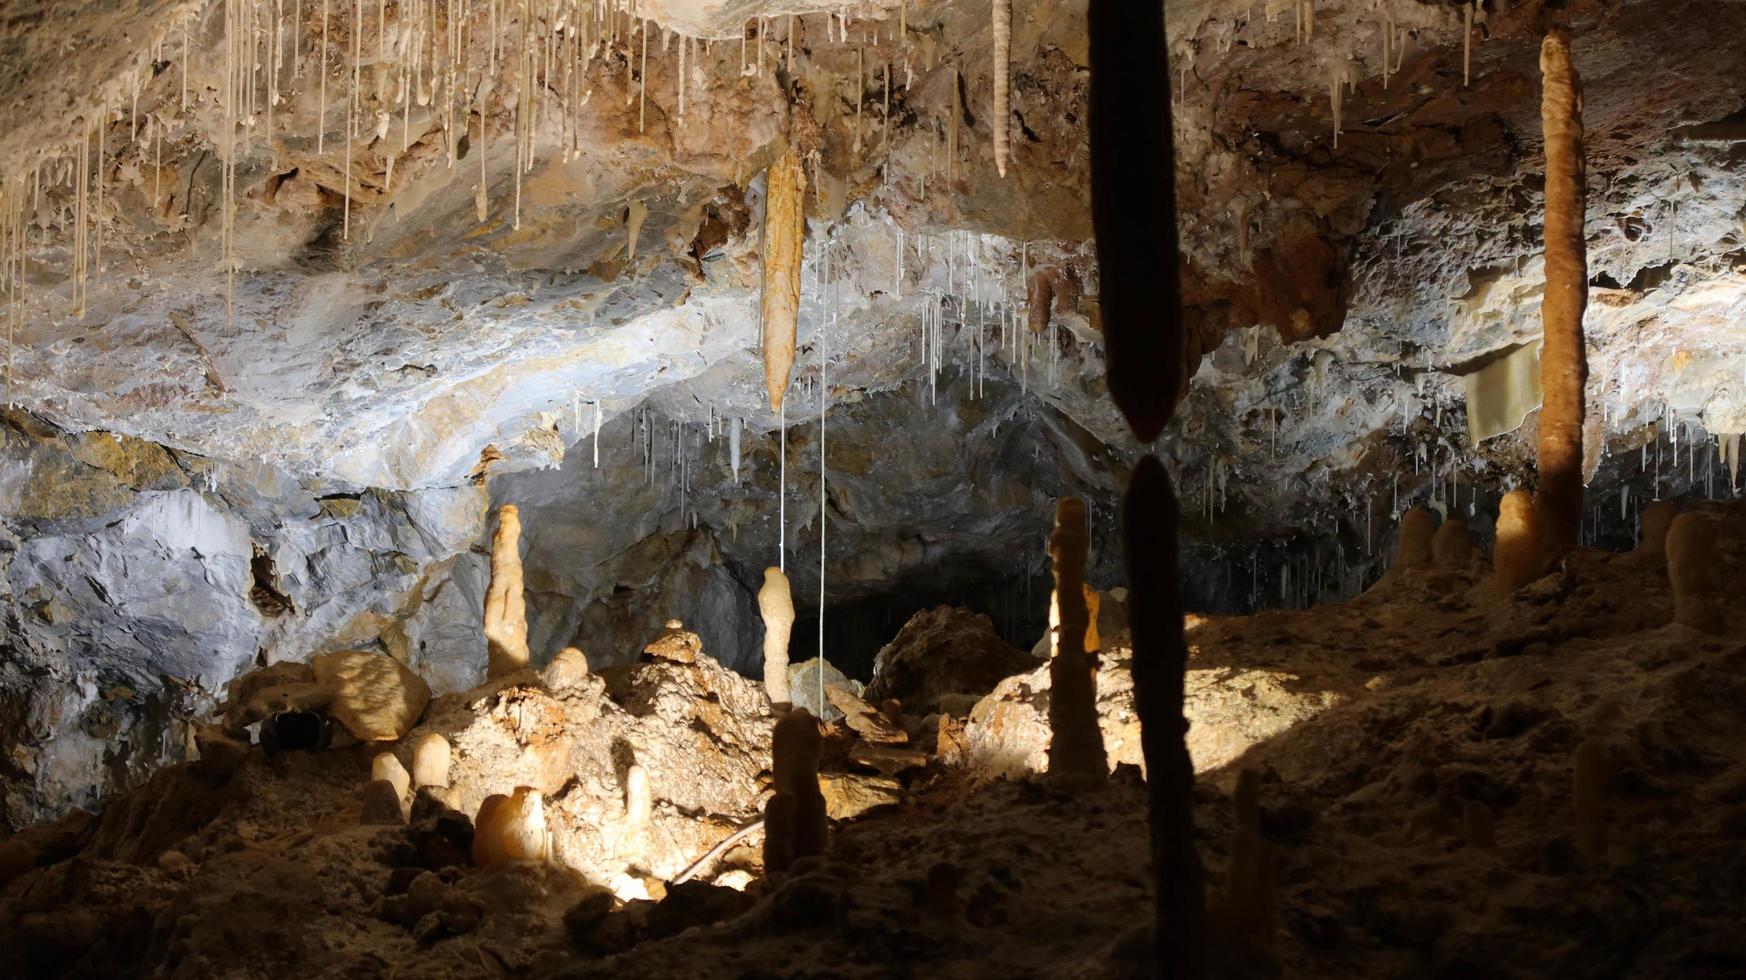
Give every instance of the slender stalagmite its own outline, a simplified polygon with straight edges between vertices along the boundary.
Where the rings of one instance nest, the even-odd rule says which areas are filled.
[[[498,525],[492,539],[491,576],[484,608],[484,632],[488,642],[488,679],[494,679],[527,667],[529,658],[522,563],[519,551],[520,525],[518,508],[511,503],[499,508]]]
[[[1088,542],[1085,508],[1080,499],[1069,497],[1059,501],[1049,547],[1055,581],[1055,603],[1058,613],[1054,655],[1049,666],[1051,675],[1049,773],[1101,777],[1108,771],[1096,710],[1093,656],[1084,649],[1088,613],[1084,593],[1084,571]]]
[[[1088,7],[1089,111],[1092,211],[1100,273],[1106,365],[1111,396],[1142,443],[1155,441],[1171,418],[1184,377],[1173,152],[1164,3],[1135,3],[1130,0],[1090,0]],[[1186,658],[1177,551],[1178,508],[1169,476],[1157,458],[1148,454],[1136,465],[1123,505],[1123,537],[1128,579],[1133,674],[1147,779],[1155,896],[1154,942],[1160,976],[1198,980],[1206,975],[1204,885],[1193,833],[1193,770],[1185,739],[1188,724],[1183,713]]]
[[[1541,355],[1542,408],[1539,423],[1538,530],[1545,560],[1554,562],[1577,545],[1582,521],[1583,469],[1582,427],[1584,422],[1587,367],[1582,323],[1588,284],[1584,230],[1585,188],[1581,81],[1571,62],[1569,40],[1563,30],[1554,30],[1543,42],[1540,61],[1543,80],[1542,115],[1546,160],[1544,238],[1545,285],[1542,310],[1544,340]]]
[[[1009,152],[1009,115],[1010,22],[1011,18],[1010,0],[992,0],[993,63],[993,149],[997,171],[1001,177],[1005,177]]]
[[[1178,279],[1178,231],[1175,224],[1174,161],[1162,4],[1133,3],[1128,0],[1093,0],[1088,10],[1090,78],[1089,112],[1092,214],[1099,270],[1107,378],[1112,398],[1142,442],[1155,441],[1173,412],[1181,382],[1180,286]]]
[[[804,224],[805,173],[798,153],[791,147],[768,168],[762,263],[763,267],[762,334],[766,387],[772,412],[781,410],[795,355],[796,325],[799,304]]]

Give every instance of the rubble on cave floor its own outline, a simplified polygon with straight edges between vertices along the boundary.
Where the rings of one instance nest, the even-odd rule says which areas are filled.
[[[765,878],[754,826],[768,788],[770,713],[760,686],[698,655],[692,663],[655,660],[600,671],[526,671],[432,702],[393,753],[434,732],[453,747],[449,784],[409,794],[407,813],[359,819],[378,745],[267,755],[259,749],[167,769],[103,809],[19,834],[33,864],[0,889],[0,974],[23,976],[279,977],[1123,977],[1147,975],[1149,887],[1144,788],[1138,766],[1123,630],[1113,619],[1103,625],[1098,707],[1115,772],[1104,786],[1074,790],[1031,771],[1047,740],[1047,670],[1027,669],[984,691],[944,693],[952,668],[898,683],[930,692],[938,710],[921,716],[834,686],[821,781],[835,826],[828,852]],[[1746,596],[1719,596],[1732,631],[1704,633],[1676,623],[1663,558],[1582,551],[1518,593],[1496,596],[1481,564],[1402,570],[1351,603],[1249,616],[1190,618],[1190,712],[1199,778],[1196,817],[1214,923],[1232,921],[1223,880],[1235,829],[1231,798],[1240,770],[1259,773],[1260,828],[1277,864],[1272,955],[1214,938],[1224,976],[1740,976],[1746,963],[1736,915],[1746,887],[1746,764],[1736,736],[1746,718]],[[543,793],[553,861],[478,868],[471,863],[472,818],[486,798],[522,785]],[[1746,539],[1730,534],[1716,551],[1718,580],[1738,580]],[[1599,774],[1599,805],[1576,803],[1577,758]],[[629,792],[633,765],[645,773],[653,801],[645,818]],[[968,635],[970,614],[934,609],[932,621],[966,617],[928,635]],[[753,829],[680,882],[706,851]]]

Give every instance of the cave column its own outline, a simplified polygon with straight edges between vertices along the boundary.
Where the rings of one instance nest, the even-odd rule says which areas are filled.
[[[1164,4],[1114,0],[1090,0],[1088,9],[1091,194],[1108,387],[1113,400],[1142,444],[1155,442],[1170,420],[1185,381],[1174,180],[1175,170]],[[1170,477],[1156,456],[1146,455],[1135,468],[1123,504],[1123,540],[1128,579],[1133,675],[1147,777],[1150,836],[1156,882],[1154,936],[1160,976],[1197,980],[1207,973],[1203,874],[1193,834],[1193,770],[1186,744],[1187,722],[1184,713],[1186,651],[1177,548],[1178,510]]]
[[[1585,185],[1581,81],[1571,61],[1568,35],[1556,29],[1543,40],[1540,62],[1543,80],[1542,115],[1546,161],[1544,235],[1545,284],[1542,305],[1543,333],[1541,372],[1543,395],[1538,444],[1539,489],[1536,504],[1543,561],[1554,562],[1577,545],[1582,521],[1583,475],[1583,436],[1587,366],[1583,326],[1588,281],[1584,227]]]

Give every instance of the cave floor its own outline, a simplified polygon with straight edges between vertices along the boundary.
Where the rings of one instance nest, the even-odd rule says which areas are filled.
[[[1219,975],[1330,977],[1736,977],[1746,975],[1746,742],[1746,597],[1736,588],[1716,596],[1732,629],[1711,635],[1676,624],[1662,556],[1577,552],[1559,571],[1510,596],[1492,594],[1481,566],[1400,571],[1351,603],[1190,621],[1191,667],[1288,667],[1295,684],[1330,695],[1327,707],[1199,776],[1195,815],[1213,922],[1223,921],[1234,785],[1243,768],[1260,773],[1261,830],[1278,864],[1272,946],[1214,928],[1213,957]],[[103,818],[36,830],[42,865],[0,889],[0,969],[10,976],[339,977],[1124,977],[1151,975],[1144,782],[1125,765],[1104,786],[1073,789],[1041,777],[1001,778],[936,760],[909,778],[905,800],[839,824],[827,853],[738,892],[697,884],[668,888],[664,901],[620,904],[558,866],[447,867],[417,886],[416,829],[359,825],[357,787],[369,755],[354,748],[270,761],[256,753],[225,781],[195,765],[167,768],[130,796],[137,861],[98,855]],[[1579,847],[1574,761],[1584,743],[1602,763],[1601,848]],[[1719,551],[1718,581],[1739,581],[1746,536],[1730,536]],[[172,844],[203,855],[199,862],[161,857]],[[409,914],[407,895],[424,893],[428,908]],[[722,861],[744,869],[756,847]]]

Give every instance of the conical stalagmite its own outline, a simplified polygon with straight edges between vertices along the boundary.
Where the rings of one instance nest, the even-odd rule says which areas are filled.
[[[427,732],[414,741],[412,751],[412,779],[414,787],[448,787],[450,779],[451,757],[451,746],[445,737],[435,732]]]
[[[1174,153],[1162,3],[1136,3],[1131,0],[1092,0],[1088,9],[1089,45],[1089,122],[1092,206],[1108,387],[1112,398],[1141,442],[1155,441],[1172,415],[1182,383],[1183,344],[1178,266],[1179,234],[1175,220]]]
[[[1726,624],[1719,605],[1714,569],[1715,558],[1714,547],[1719,530],[1713,520],[1699,513],[1685,513],[1673,519],[1665,535],[1667,567],[1674,603],[1674,621],[1705,633],[1718,634],[1725,632]]]
[[[1539,419],[1539,484],[1536,501],[1541,546],[1547,561],[1556,561],[1578,544],[1583,510],[1583,428],[1588,370],[1582,322],[1587,300],[1588,281],[1585,234],[1585,166],[1581,79],[1571,63],[1569,38],[1559,29],[1544,38],[1540,59],[1543,83],[1542,116],[1546,162],[1544,238],[1545,285],[1542,306],[1544,340],[1541,355],[1542,410]]]
[[[828,826],[826,803],[819,786],[818,769],[822,747],[821,735],[816,719],[804,709],[797,709],[784,715],[776,724],[772,737],[772,763],[775,791],[766,808],[764,860],[767,871],[784,871],[795,859],[823,853],[827,842]]]
[[[1431,565],[1433,558],[1432,544],[1436,529],[1435,519],[1429,511],[1415,507],[1405,512],[1402,516],[1398,538],[1396,568],[1423,568]]]
[[[1084,503],[1070,496],[1059,501],[1049,547],[1056,586],[1054,594],[1060,622],[1054,633],[1055,651],[1050,665],[1051,689],[1049,712],[1051,739],[1049,750],[1049,773],[1078,776],[1104,776],[1108,769],[1095,706],[1094,658],[1085,650],[1086,626],[1089,616],[1084,597],[1084,570],[1088,542]]]
[[[1501,592],[1513,592],[1539,577],[1544,561],[1536,526],[1536,511],[1532,497],[1526,490],[1515,490],[1505,495],[1500,503],[1493,554],[1493,584]]]
[[[764,678],[768,697],[772,705],[781,708],[791,703],[789,684],[789,644],[795,615],[789,583],[783,571],[775,566],[765,570],[765,581],[758,593],[758,603],[765,627],[764,642]]]
[[[1148,455],[1136,467],[1123,503],[1122,527],[1129,591],[1127,606],[1132,645],[1132,672],[1146,768],[1151,842],[1157,889],[1154,942],[1166,976],[1196,978],[1206,976],[1203,871],[1194,841],[1192,806],[1194,775],[1184,736],[1189,726],[1183,712],[1187,656],[1178,579],[1178,508],[1168,474],[1156,457]]]
[[[798,153],[791,147],[768,167],[763,236],[762,344],[766,387],[771,411],[781,410],[795,357],[796,328],[800,296],[804,229],[805,172]]]
[[[488,645],[488,679],[495,679],[527,667],[529,659],[523,573],[519,544],[521,529],[518,507],[507,503],[499,509],[498,525],[492,537],[491,576],[484,608],[484,631]]]
[[[1446,567],[1464,567],[1472,561],[1475,551],[1472,532],[1466,520],[1456,517],[1451,517],[1438,526],[1431,543],[1432,559],[1435,565]]]
[[[1653,501],[1644,506],[1640,514],[1640,533],[1635,552],[1648,555],[1659,555],[1665,552],[1670,526],[1679,513],[1678,505],[1671,501]]]

